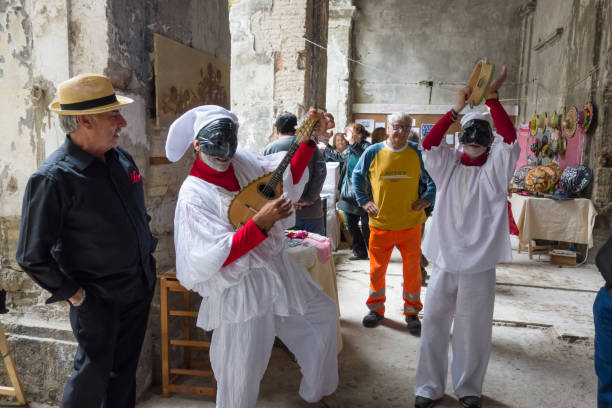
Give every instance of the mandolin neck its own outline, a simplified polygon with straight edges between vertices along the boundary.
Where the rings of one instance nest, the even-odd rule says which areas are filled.
[[[281,182],[285,170],[298,149],[301,142],[308,141],[315,126],[319,119],[318,117],[308,117],[296,130],[296,140],[290,147],[283,159],[272,175],[266,186],[267,187],[273,190],[279,182]]]

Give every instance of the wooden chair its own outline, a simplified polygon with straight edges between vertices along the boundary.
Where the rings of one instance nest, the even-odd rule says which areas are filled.
[[[217,387],[216,381],[209,361],[199,361],[192,359],[192,349],[200,349],[209,352],[210,346],[210,341],[192,340],[192,319],[197,319],[198,312],[191,310],[191,296],[192,292],[183,287],[178,281],[174,273],[159,273],[160,283],[161,347],[162,369],[162,397],[169,397],[171,392],[215,396]],[[183,317],[183,339],[171,339],[169,332],[169,316]],[[170,346],[183,347],[183,367],[177,368],[170,368]],[[183,308],[179,310],[169,310],[168,295],[172,292],[183,293]],[[191,377],[206,377],[210,379],[210,386],[198,386],[183,384],[179,382],[184,376]]]
[[[0,386],[0,395],[12,396],[16,398],[19,404],[23,406],[26,405],[26,401],[22,386],[16,370],[14,362],[10,354],[9,346],[2,323],[0,321],[0,352],[10,380],[12,385],[11,387],[5,386]]]

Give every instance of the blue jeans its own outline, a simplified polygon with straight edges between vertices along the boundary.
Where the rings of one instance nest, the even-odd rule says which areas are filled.
[[[294,229],[298,229],[303,230],[325,236],[325,226],[324,224],[325,220],[324,216],[319,218],[306,219],[304,218],[296,218],[296,224]]]
[[[612,300],[603,286],[597,296],[594,303],[593,310],[595,329],[595,339],[594,344],[595,354],[594,358],[595,370],[598,377],[598,408],[607,408],[612,407]]]

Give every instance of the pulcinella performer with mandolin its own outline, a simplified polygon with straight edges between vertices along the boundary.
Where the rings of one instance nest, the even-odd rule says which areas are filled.
[[[255,406],[259,390],[259,384],[267,367],[275,336],[279,337],[295,355],[303,374],[299,394],[306,402],[316,402],[335,391],[338,384],[337,341],[338,322],[336,305],[312,280],[307,270],[293,262],[285,252],[284,230],[296,223],[291,204],[299,199],[308,177],[307,165],[316,147],[313,137],[325,133],[333,118],[325,112],[312,108],[297,132],[298,140],[289,152],[264,156],[238,148],[239,121],[234,113],[218,106],[206,105],[190,110],[177,119],[170,127],[166,145],[166,156],[173,162],[179,160],[192,145],[197,153],[192,169],[180,188],[175,215],[176,276],[184,287],[196,291],[203,297],[196,324],[205,330],[213,330],[210,359],[218,386],[216,406],[223,408],[246,408]]]

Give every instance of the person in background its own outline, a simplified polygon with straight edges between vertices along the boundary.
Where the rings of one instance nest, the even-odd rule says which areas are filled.
[[[365,150],[371,144],[364,140],[368,134],[363,125],[355,123],[350,123],[345,130],[349,146],[343,154],[345,158],[343,173],[340,178],[340,197],[338,203],[338,209],[344,211],[347,225],[352,241],[352,247],[353,255],[348,259],[355,260],[364,260],[368,259],[368,252],[370,232],[367,213],[357,202],[353,186],[352,177],[353,170]]]
[[[330,162],[343,161],[343,159],[336,154],[342,154],[348,147],[348,142],[345,137],[344,133],[336,133],[333,137],[331,145],[329,144],[327,145],[325,150],[326,162]]]
[[[336,133],[333,138],[331,145],[327,144],[324,151],[325,158],[325,162],[339,162],[339,173],[342,174],[344,168],[344,164],[350,152],[348,149],[348,142],[345,137],[344,133]]]
[[[492,327],[496,282],[496,263],[512,260],[508,222],[507,191],[520,151],[515,128],[499,100],[498,90],[506,79],[506,66],[491,84],[485,99],[491,113],[472,112],[462,117],[460,142],[463,151],[453,150],[444,140],[445,134],[464,108],[472,91],[468,86],[459,90],[455,106],[440,119],[422,141],[422,146],[426,169],[438,187],[439,195],[429,231],[423,243],[423,253],[436,264],[429,282],[424,312],[422,337],[420,341],[415,382],[415,408],[430,408],[444,396],[447,381],[449,340],[451,324],[453,328],[451,372],[454,390],[464,408],[480,408],[482,389],[491,349]],[[491,118],[497,131],[492,130]]]
[[[417,315],[422,308],[420,299],[421,287],[421,277],[419,264],[421,251],[421,226],[426,218],[424,209],[433,205],[435,197],[435,186],[431,182],[423,199],[419,197],[419,179],[424,170],[420,152],[417,145],[407,140],[413,119],[404,112],[390,115],[388,128],[389,136],[386,141],[368,147],[355,166],[352,176],[358,204],[368,213],[370,229],[369,253],[370,257],[370,290],[366,305],[370,312],[363,318],[363,326],[370,328],[376,327],[384,317],[386,296],[386,272],[393,248],[397,245],[403,261],[403,293],[405,322],[410,333],[417,336],[420,332],[421,325]],[[371,192],[366,188],[370,184]]]
[[[387,139],[387,134],[385,129],[384,127],[375,128],[371,135],[371,143],[374,144],[382,142]]]
[[[320,149],[316,149],[311,158],[308,164],[308,168],[310,177],[305,187],[301,198],[294,205],[296,212],[296,223],[294,228],[303,230],[325,236],[325,217],[320,196],[327,173],[324,155]],[[275,122],[275,131],[277,139],[266,146],[262,154],[267,155],[283,151],[288,151],[296,139],[295,132],[297,124],[297,119],[295,115],[291,113],[283,113],[278,116]],[[321,137],[326,137],[327,133],[323,133]]]
[[[596,264],[605,281],[605,285],[600,290],[595,300],[593,307],[594,322],[595,326],[594,357],[595,370],[598,378],[598,408],[604,408],[612,407],[612,235],[598,252],[596,258]]]

